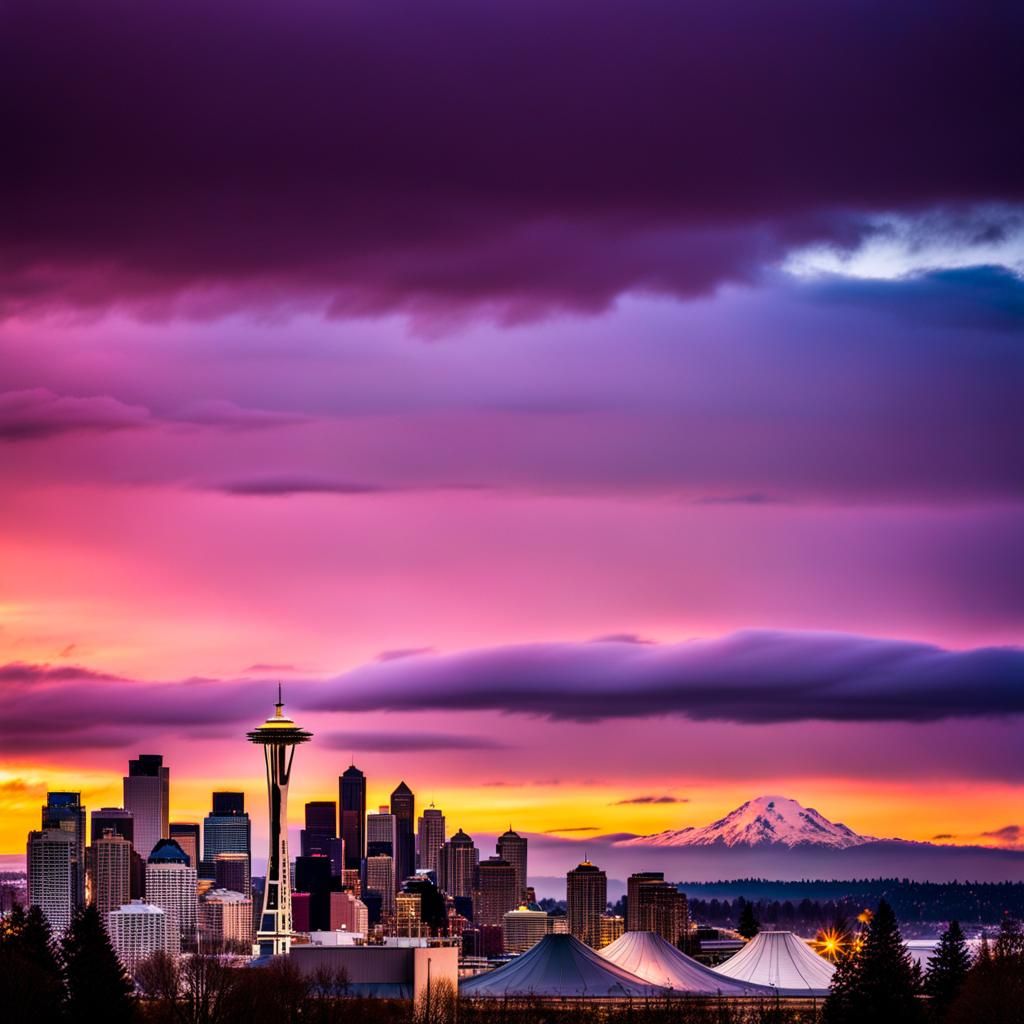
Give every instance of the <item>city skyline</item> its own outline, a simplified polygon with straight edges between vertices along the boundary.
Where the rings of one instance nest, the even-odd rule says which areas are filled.
[[[280,683],[316,738],[293,800],[334,799],[327,785],[355,755],[380,807],[401,779],[471,832],[646,833],[710,822],[758,794],[784,793],[873,835],[1022,848],[1024,791],[1018,736],[1024,708],[1024,451],[1024,193],[1017,117],[1020,19],[1007,8],[908,3],[897,20],[880,0],[838,5],[796,0],[786,19],[756,0],[720,5],[457,3],[432,18],[398,17],[386,7],[196,5],[184,16],[157,0],[120,12],[117,33],[99,8],[67,11],[79,48],[67,53],[47,5],[22,4],[6,38],[22,160],[0,170],[12,213],[0,228],[0,674],[0,855],[18,855],[45,791],[82,791],[89,808],[122,804],[111,774],[140,751],[157,750],[176,771],[175,817],[198,821],[208,810],[207,776],[258,806],[261,785],[234,745]]]

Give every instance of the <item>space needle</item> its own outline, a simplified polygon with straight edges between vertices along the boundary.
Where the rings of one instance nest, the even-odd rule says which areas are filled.
[[[283,704],[280,685],[275,714],[246,736],[249,741],[263,746],[266,764],[269,808],[269,849],[262,909],[257,936],[258,953],[261,957],[289,953],[292,936],[292,915],[287,830],[287,795],[295,745],[310,741],[312,734],[298,727],[294,721],[283,714]]]

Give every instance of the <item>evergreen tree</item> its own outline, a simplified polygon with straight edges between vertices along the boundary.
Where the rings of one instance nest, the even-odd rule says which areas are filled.
[[[63,963],[67,989],[67,1009],[72,1021],[102,1020],[108,1024],[127,1024],[135,1019],[136,1008],[132,984],[114,950],[96,906],[88,906],[77,912],[62,942]]]
[[[953,920],[942,935],[934,953],[928,960],[928,971],[925,983],[925,990],[930,997],[936,1013],[940,1018],[944,1016],[963,986],[972,965],[966,939],[958,921]]]
[[[62,1018],[64,1002],[64,987],[48,921],[38,906],[31,907],[27,912],[19,904],[8,914],[0,931],[0,1006],[5,1024],[55,1024]]]
[[[994,957],[998,960],[1012,960],[1024,962],[1024,931],[1019,920],[1009,915],[1003,918],[994,948]]]
[[[754,913],[753,905],[749,901],[744,901],[737,925],[737,930],[741,936],[749,940],[754,938],[760,932],[760,924]]]
[[[824,1020],[829,1024],[844,1024],[855,1021],[876,1024],[911,1024],[920,1019],[920,1010],[916,998],[917,982],[910,955],[905,948],[892,907],[883,899],[871,920],[861,950],[849,957],[849,962],[838,965],[830,996],[826,1003]]]

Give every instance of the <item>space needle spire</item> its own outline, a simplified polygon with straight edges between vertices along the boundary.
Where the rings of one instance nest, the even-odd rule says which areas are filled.
[[[257,935],[259,955],[276,955],[289,953],[292,936],[292,918],[287,829],[287,796],[295,745],[311,740],[312,734],[298,727],[292,719],[284,715],[280,682],[275,714],[247,735],[248,741],[263,746],[266,766],[269,812],[269,851],[262,909]]]

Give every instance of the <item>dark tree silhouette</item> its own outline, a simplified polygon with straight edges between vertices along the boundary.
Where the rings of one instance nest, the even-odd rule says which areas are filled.
[[[131,982],[115,952],[96,906],[87,906],[76,913],[61,943],[63,965],[66,982],[68,1016],[73,1021],[103,1020],[107,1024],[126,1024],[136,1019],[136,1003]]]
[[[737,930],[741,936],[749,940],[754,938],[760,932],[760,923],[755,916],[753,906],[750,902],[744,902],[737,925]]]
[[[984,942],[962,988],[945,1019],[948,1024],[1024,1024],[1024,934],[1018,921],[1008,916],[1002,923],[999,935],[993,947]]]
[[[921,1011],[916,998],[917,980],[910,955],[903,943],[895,916],[889,904],[883,899],[872,918],[860,950],[838,966],[831,993],[825,1005],[825,1021],[829,1024],[846,1024],[869,1021],[873,1024],[913,1024],[921,1018]]]
[[[966,939],[958,921],[954,920],[942,935],[935,951],[928,961],[928,970],[925,982],[925,990],[931,998],[935,1014],[940,1020],[944,1017],[965,983],[972,962]]]
[[[38,906],[26,910],[17,904],[0,924],[0,1012],[6,1024],[55,1024],[62,1019],[64,1006],[64,982],[56,955],[49,922]]]

